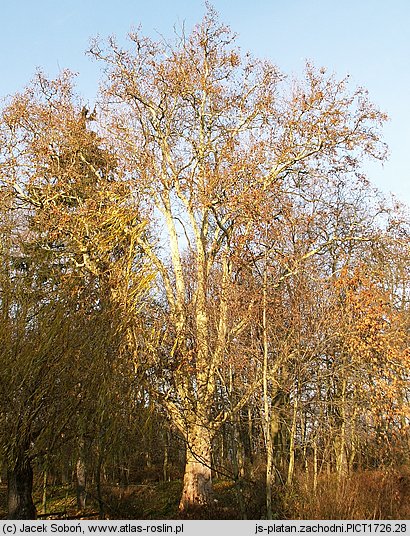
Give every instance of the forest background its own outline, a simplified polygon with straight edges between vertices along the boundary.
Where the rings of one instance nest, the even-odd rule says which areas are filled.
[[[353,79],[307,61],[296,75],[236,48],[241,43],[208,4],[201,24],[176,24],[174,35],[148,37],[137,25],[127,39],[98,37],[88,42],[89,65],[102,66],[100,93],[81,90],[81,78],[60,67],[55,77],[38,71],[26,88],[4,99],[1,121],[1,375],[0,396],[2,477],[7,483],[8,517],[32,519],[37,513],[32,494],[42,490],[42,515],[47,515],[50,490],[66,490],[65,516],[71,482],[76,487],[76,515],[84,515],[88,502],[102,516],[329,517],[405,517],[408,491],[409,417],[408,366],[408,213],[405,205],[375,189],[369,179],[381,180],[371,162],[385,162],[388,152],[381,129],[388,117]],[[395,129],[390,134],[395,148],[404,142],[409,123],[398,130],[394,108]],[[72,10],[52,25],[55,30],[79,15]],[[163,504],[147,513],[147,490]],[[402,15],[389,30],[400,44]],[[392,169],[405,173],[405,158],[395,156]],[[312,36],[312,28],[299,10],[299,24]],[[390,20],[374,9],[386,32]],[[376,493],[363,497],[363,489],[371,486]],[[330,501],[320,501],[325,489]]]

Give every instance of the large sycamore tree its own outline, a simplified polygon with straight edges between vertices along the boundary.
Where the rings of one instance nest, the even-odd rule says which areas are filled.
[[[147,235],[140,238],[141,246],[157,271],[158,293],[157,329],[151,343],[137,349],[150,363],[147,375],[153,393],[164,407],[186,442],[186,467],[180,509],[208,503],[211,495],[211,454],[213,438],[223,422],[244,405],[257,385],[250,383],[243,395],[229,410],[216,411],[214,403],[217,386],[233,345],[245,330],[254,313],[254,301],[239,307],[238,273],[242,251],[254,248],[268,228],[271,237],[277,235],[284,220],[282,212],[295,198],[300,205],[313,180],[328,186],[341,180],[341,176],[357,173],[362,156],[384,158],[384,148],[378,138],[378,128],[385,118],[369,101],[363,89],[349,90],[347,80],[340,81],[308,64],[303,79],[288,81],[272,63],[241,54],[235,46],[235,37],[227,26],[220,24],[214,10],[208,6],[207,14],[188,36],[183,33],[172,42],[154,41],[136,32],[129,35],[129,46],[124,48],[111,38],[106,45],[97,40],[92,45],[90,53],[103,63],[105,75],[103,90],[107,133],[126,163],[142,204],[156,227],[155,242]],[[307,257],[327,246],[317,243],[301,255]],[[328,237],[324,242],[332,243],[338,237]]]

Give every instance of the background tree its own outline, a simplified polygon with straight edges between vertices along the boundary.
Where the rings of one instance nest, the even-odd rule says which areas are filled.
[[[149,281],[142,271],[136,238],[142,228],[133,200],[111,154],[103,148],[101,139],[88,126],[87,112],[81,109],[73,94],[70,75],[64,72],[59,79],[49,81],[41,73],[25,92],[14,97],[3,113],[4,156],[2,162],[2,180],[9,202],[4,214],[9,221],[9,239],[5,241],[3,271],[6,288],[3,295],[5,371],[3,393],[17,397],[12,405],[7,397],[3,401],[3,415],[7,423],[3,437],[11,471],[9,479],[10,515],[31,518],[34,512],[30,494],[30,459],[50,450],[70,420],[77,420],[79,445],[84,443],[85,423],[89,423],[91,407],[97,412],[106,412],[109,392],[117,372],[115,361],[122,355],[122,371],[132,371],[135,356],[126,351],[128,340],[138,329],[137,313],[141,297]],[[39,446],[41,433],[45,435],[43,447]]]

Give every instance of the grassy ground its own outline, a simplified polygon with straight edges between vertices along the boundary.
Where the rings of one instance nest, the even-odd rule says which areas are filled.
[[[104,511],[104,518],[109,519],[176,519],[180,518],[178,507],[182,489],[182,482],[176,479],[175,481],[124,486],[107,486],[103,487]],[[72,519],[76,518],[97,518],[99,513],[98,501],[92,492],[88,495],[86,510],[80,511],[77,507],[75,492],[70,486],[48,486],[46,513],[54,518]],[[241,510],[239,503],[244,504],[244,501],[238,501],[238,489],[233,482],[225,481],[215,481],[214,486],[214,496],[213,505],[205,512],[196,512],[192,513],[193,518],[199,517],[211,519],[240,519],[244,516],[243,505]],[[0,489],[0,518],[5,518],[7,514],[7,491],[4,484]],[[47,519],[42,510],[42,491],[39,486],[34,492],[34,501],[38,513],[43,519]],[[262,511],[257,508],[254,517],[258,518],[262,517]]]
[[[301,474],[290,491],[280,487],[274,490],[274,510],[276,519],[410,519],[410,471],[374,471],[356,473],[338,485],[334,475],[324,475],[318,479],[316,493],[312,489],[311,483]],[[179,519],[178,505],[183,485],[180,480],[166,482],[156,482],[125,486],[107,486],[103,487],[104,515],[105,519]],[[193,512],[190,517],[194,519],[264,519],[264,487],[262,482],[238,486],[233,481],[214,481],[214,502],[208,510]],[[74,489],[67,486],[50,486],[48,490],[47,507],[47,514],[58,513],[54,518],[73,519],[99,518],[98,502],[91,489],[88,497],[86,510],[78,511]],[[7,488],[3,483],[0,487],[0,518],[6,518]],[[34,499],[38,513],[42,514],[42,489],[39,485],[35,490]]]

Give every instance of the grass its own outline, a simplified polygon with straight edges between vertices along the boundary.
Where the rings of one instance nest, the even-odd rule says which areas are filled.
[[[400,470],[381,470],[363,471],[355,473],[338,484],[335,475],[319,475],[316,491],[312,490],[312,484],[305,474],[299,474],[290,490],[280,486],[274,489],[274,501],[275,519],[410,519],[410,469],[405,468]],[[182,482],[178,480],[167,482],[155,482],[125,486],[103,486],[104,511],[106,519],[148,519],[163,520],[180,518],[178,507],[182,489]],[[263,519],[265,498],[263,482],[243,483],[240,488],[234,481],[216,480],[214,484],[214,499],[210,508],[193,512],[189,517],[193,519]],[[87,501],[87,508],[83,511],[78,511],[74,489],[67,486],[49,486],[47,505],[47,513],[64,512],[58,516],[67,519],[78,518],[95,518],[98,514],[98,502],[91,492]],[[0,518],[6,518],[7,496],[6,485],[0,484]],[[39,485],[35,488],[34,499],[37,510],[41,512],[42,491]]]
[[[291,518],[298,519],[350,519],[354,520],[363,519],[369,520],[376,519],[410,519],[410,471],[405,468],[399,471],[388,469],[356,472],[338,484],[334,475],[322,475],[318,480],[316,492],[313,492],[312,488],[306,478],[300,477],[286,499],[286,509]]]

